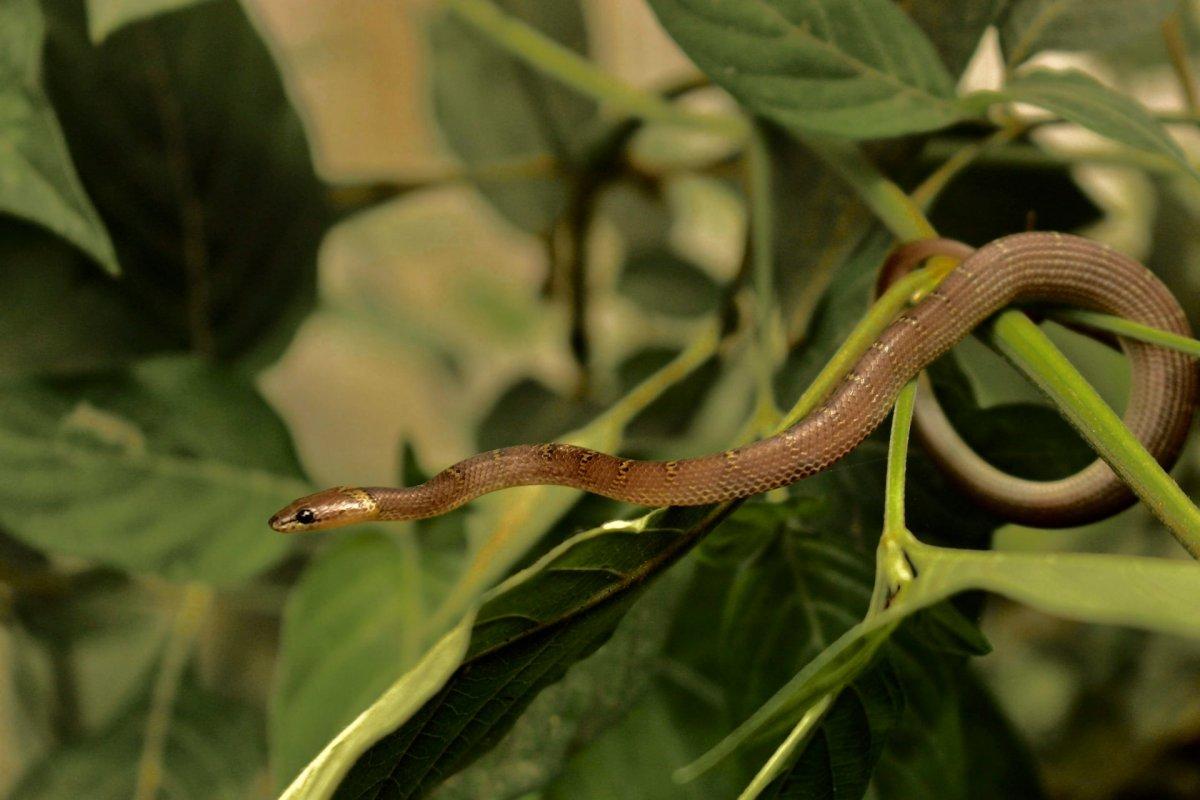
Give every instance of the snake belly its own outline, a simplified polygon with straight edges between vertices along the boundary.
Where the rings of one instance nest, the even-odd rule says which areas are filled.
[[[1182,309],[1166,287],[1144,266],[1100,244],[1072,235],[1034,232],[1005,236],[971,253],[937,288],[890,324],[818,409],[778,435],[724,452],[685,460],[651,461],[627,459],[568,444],[525,445],[494,450],[457,463],[417,487],[326,490],[363,492],[369,519],[398,520],[423,518],[443,514],[487,492],[522,485],[561,485],[644,506],[701,505],[745,497],[788,485],[825,470],[857,446],[887,417],[901,388],[985,319],[1007,305],[1019,302],[1051,302],[1099,311],[1186,336],[1192,335]],[[1133,502],[1133,494],[1109,467],[1099,460],[1072,476],[1054,481],[1028,481],[1002,473],[970,451],[931,402],[918,403],[918,426],[942,446],[938,459],[974,497],[1013,521],[1048,527],[1079,524],[1108,515]],[[1121,340],[1132,366],[1132,384],[1124,422],[1159,462],[1168,467],[1176,460],[1188,431],[1197,399],[1197,366],[1181,353],[1131,340]],[[288,507],[320,502],[315,494]]]

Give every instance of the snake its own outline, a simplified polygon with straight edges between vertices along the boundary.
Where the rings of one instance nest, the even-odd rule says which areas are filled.
[[[484,494],[525,484],[566,486],[640,506],[698,506],[739,499],[789,485],[828,469],[862,442],[888,416],[902,388],[990,316],[1014,303],[1054,303],[1110,314],[1189,338],[1192,330],[1177,300],[1147,267],[1105,245],[1075,235],[1053,232],[1024,232],[1001,237],[977,249],[951,240],[935,239],[902,246],[892,261],[892,277],[934,254],[962,259],[936,287],[893,319],[816,409],[779,434],[722,452],[680,460],[636,460],[566,443],[519,445],[488,451],[451,465],[423,483],[406,488],[338,486],[295,500],[270,518],[270,527],[279,532],[315,531],[375,520],[416,520],[444,514]],[[976,501],[1016,523],[1049,528],[1080,525],[1108,517],[1137,500],[1124,482],[1100,458],[1069,477],[1047,481],[1025,480],[1000,471],[970,450],[926,390],[918,401],[914,427],[935,461]],[[1200,375],[1193,360],[1184,353],[1127,338],[1118,339],[1131,365],[1131,385],[1123,419],[1128,428],[1163,467],[1169,469],[1181,453],[1197,403]]]

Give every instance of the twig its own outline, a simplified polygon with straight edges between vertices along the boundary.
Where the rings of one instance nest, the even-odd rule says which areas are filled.
[[[212,598],[212,590],[205,585],[194,583],[186,586],[166,645],[153,688],[144,731],[143,744],[137,770],[134,800],[154,800],[159,794],[164,774],[165,752],[175,700],[194,641],[205,618]]]

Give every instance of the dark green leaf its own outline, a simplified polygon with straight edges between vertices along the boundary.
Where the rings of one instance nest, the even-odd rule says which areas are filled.
[[[636,252],[629,257],[623,267],[618,284],[619,291],[628,296],[650,313],[661,313],[682,317],[692,317],[711,312],[719,301],[720,290],[715,281],[706,273],[686,260],[668,251],[652,251]]]
[[[819,800],[823,798],[843,798],[856,800],[862,797],[892,729],[897,725],[904,707],[904,694],[898,679],[887,660],[883,661],[864,673],[851,685],[843,689],[795,763],[760,795],[765,800]]]
[[[723,732],[713,707],[661,677],[654,688],[620,722],[574,756],[560,776],[544,792],[545,800],[607,800],[636,797],[640,800],[703,800],[735,797],[745,781],[727,769],[717,769],[690,783],[680,784],[673,780],[672,772],[701,754],[706,746]],[[673,664],[685,675],[686,668]]]
[[[780,528],[775,542],[761,552],[734,576],[716,634],[720,639],[722,681],[727,687],[727,701],[733,720],[740,721],[751,714],[801,667],[861,619],[871,595],[871,558],[845,539],[840,522],[828,503],[804,516],[793,514]],[[800,508],[812,508],[801,499]]]
[[[430,29],[434,109],[439,125],[451,146],[469,167],[485,171],[489,166],[542,157],[559,163],[545,175],[476,180],[481,191],[498,210],[518,226],[535,233],[547,233],[561,214],[568,194],[562,168],[580,156],[586,132],[595,112],[595,103],[534,70],[499,48],[478,32],[448,12],[436,19]],[[587,38],[584,18],[578,0],[498,0],[497,6],[580,54],[586,51]]]
[[[938,652],[964,656],[985,656],[992,651],[992,647],[976,622],[968,618],[952,603],[942,603],[916,613],[906,621],[907,631],[925,647]]]
[[[550,557],[539,570],[484,604],[477,616],[464,662],[437,694],[395,732],[379,741],[359,758],[338,789],[337,798],[419,798],[493,746],[540,691],[561,678],[564,672],[607,640],[646,582],[675,560],[725,515],[705,508],[673,509],[653,516],[650,524],[599,529],[579,536]]]
[[[0,219],[0,295],[6,299],[6,310],[0,317],[0,377],[77,373],[113,367],[159,346],[161,339],[154,325],[129,297],[122,282],[101,273],[79,250],[43,231],[10,218]]]
[[[704,72],[735,95],[748,108],[796,130],[854,138],[878,138],[941,128],[962,116],[953,100],[953,82],[928,40],[908,17],[889,0],[820,0],[803,4],[769,0],[733,4],[719,0],[651,0],[651,5],[664,27]]]
[[[1027,798],[1037,800],[1043,796],[1035,767],[1025,747],[982,684],[964,669],[960,658],[929,653],[918,657],[910,649],[894,648],[894,662],[903,679],[908,707],[898,726],[894,730],[873,778],[879,800],[920,800],[933,797],[943,800]]]
[[[60,593],[16,595],[14,608],[25,629],[51,651],[69,655],[72,671],[71,724],[82,730],[95,731],[110,727],[117,715],[127,711],[144,690],[168,633],[171,607],[164,594],[117,576],[96,571],[67,578],[61,576],[62,589]]]
[[[566,398],[533,379],[522,379],[507,389],[495,402],[479,425],[478,446],[483,450],[512,445],[551,441],[567,432],[582,426],[599,414],[601,409],[592,403]]]
[[[871,215],[849,186],[791,134],[772,126],[763,126],[771,158],[771,199],[776,301],[788,323],[789,336],[797,337],[810,322],[813,308],[826,288],[831,273],[842,268],[849,256],[870,232]],[[796,395],[783,397],[783,402],[792,402]]]
[[[1085,467],[1094,460],[1095,454],[1069,424],[1051,406],[1028,403],[1010,403],[982,408],[954,359],[942,359],[932,372],[943,407],[966,442],[988,461],[1006,472],[1033,480],[1051,480],[1065,477]],[[1024,380],[1012,374],[1010,380]]]
[[[569,670],[562,680],[542,691],[497,746],[475,763],[450,778],[434,794],[435,800],[473,800],[484,797],[516,797],[543,787],[562,770],[566,759],[612,725],[637,701],[652,679],[668,627],[687,579],[680,573],[682,567],[665,574],[638,600],[612,636],[598,651]]]
[[[243,580],[280,559],[290,542],[266,528],[266,516],[308,489],[295,458],[287,432],[244,377],[225,369],[206,366],[185,358],[144,362],[126,374],[69,381],[27,381],[0,386],[0,522],[19,539],[52,552],[87,558],[128,570],[154,572],[175,580],[198,580],[227,585]]]
[[[190,686],[184,686],[168,721],[161,778],[164,795],[179,800],[243,800],[254,793],[255,782],[264,765],[264,749],[260,718],[245,707]],[[85,796],[91,800],[127,800],[134,795],[146,726],[145,707],[140,707],[101,734],[51,752],[25,775],[10,797],[14,800],[74,800]]]
[[[1011,0],[967,0],[963,2],[946,3],[942,0],[904,0],[897,5],[904,7],[926,34],[953,76],[961,74],[977,48],[981,38],[989,25],[993,24]]]
[[[659,444],[673,452],[678,452],[681,437],[685,436],[700,410],[708,392],[720,374],[720,365],[714,357],[669,388],[635,417],[628,427],[627,434],[634,448],[644,444]],[[623,394],[629,392],[644,379],[679,355],[677,351],[667,348],[652,347],[635,353],[618,366],[617,374]]]
[[[1000,26],[1001,41],[1007,63],[1011,65],[1019,64],[1038,52],[1047,49],[1070,50],[1103,50],[1137,38],[1159,27],[1165,17],[1177,7],[1177,0],[1030,0],[1012,0]]]
[[[92,40],[98,43],[102,41],[110,34],[122,27],[142,19],[182,8],[206,0],[87,0],[88,25],[89,33]]]
[[[1051,164],[977,163],[958,174],[938,196],[928,214],[939,233],[975,245],[1027,228],[1032,220],[1034,227],[1041,230],[1075,231],[1099,220],[1103,214],[1095,201],[1087,196],[1064,167]],[[926,153],[938,156],[937,162],[942,164],[944,156],[979,141],[978,137],[946,139],[935,153],[929,153],[935,142],[926,147]],[[922,168],[926,170],[936,169],[937,163],[926,163]],[[1018,145],[1035,150],[1034,145]]]
[[[313,302],[316,248],[333,217],[324,188],[314,175],[303,130],[284,93],[272,59],[234,1],[211,2],[126,26],[97,46],[90,41],[80,0],[64,0],[49,5],[46,82],[81,176],[113,238],[124,271],[123,292],[128,302],[158,334],[156,350],[190,349],[227,358],[250,358],[256,365],[277,356]]]
[[[42,53],[45,34],[45,22],[37,0],[9,0],[0,5],[0,210],[30,220],[46,227],[79,247],[111,273],[120,272],[108,233],[79,180],[58,121],[42,86]]]
[[[1068,121],[1074,122],[1106,137],[1144,152],[1164,157],[1186,172],[1192,170],[1181,148],[1145,107],[1135,100],[1111,89],[1085,73],[1076,70],[1060,71],[1037,69],[1009,81],[1000,93],[1004,98],[1041,107]]]

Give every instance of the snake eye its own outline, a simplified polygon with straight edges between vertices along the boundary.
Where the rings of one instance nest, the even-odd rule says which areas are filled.
[[[314,523],[316,520],[316,514],[311,508],[303,508],[296,512],[295,518],[300,524],[307,525]]]

